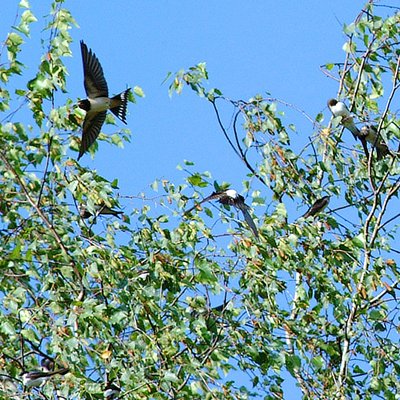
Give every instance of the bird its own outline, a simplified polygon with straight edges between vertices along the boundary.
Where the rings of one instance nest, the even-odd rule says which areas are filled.
[[[97,213],[93,214],[89,211],[87,209],[85,205],[80,206],[80,214],[81,218],[86,219],[94,215],[96,216],[101,215],[110,215],[117,216],[119,219],[119,215],[123,214],[123,211],[113,209],[109,207],[104,204],[99,204],[101,205],[96,206],[96,212]]]
[[[237,191],[232,189],[228,189],[223,191],[214,192],[210,195],[185,212],[185,214],[188,214],[194,209],[203,203],[208,201],[215,200],[219,201],[222,205],[229,205],[234,207],[240,210],[243,214],[245,220],[256,237],[259,238],[258,230],[249,212],[250,208],[244,201],[244,197],[237,193]]]
[[[87,112],[86,113],[83,124],[81,144],[78,157],[78,161],[88,149],[95,141],[99,134],[106,117],[108,109],[126,125],[126,120],[127,104],[130,88],[113,97],[109,98],[108,86],[104,76],[102,67],[98,59],[91,49],[89,50],[86,44],[81,39],[80,43],[82,56],[84,75],[84,85],[87,97],[86,99],[78,101],[77,106]]]
[[[330,201],[330,196],[325,196],[315,201],[311,207],[308,210],[302,217],[307,218],[311,216],[314,216],[319,213],[323,211],[328,205]]]
[[[334,117],[341,117],[341,124],[350,131],[353,135],[356,140],[359,136],[360,132],[354,123],[354,120],[347,107],[344,103],[339,101],[335,99],[330,99],[328,102],[328,106],[331,112]]]
[[[34,371],[26,372],[22,374],[22,380],[23,384],[26,388],[42,386],[41,385],[48,380],[53,376],[58,374],[60,375],[64,375],[69,372],[69,368],[63,368],[58,370],[49,372],[39,371]]]
[[[369,154],[365,138],[361,135],[360,131],[356,126],[354,122],[353,117],[347,107],[344,103],[332,98],[327,103],[329,108],[331,112],[334,117],[341,117],[341,124],[352,133],[354,138],[360,140],[362,144],[364,152],[367,158],[369,157]]]
[[[47,372],[54,371],[55,365],[54,361],[51,359],[46,357],[41,360],[41,365],[43,369],[43,371]]]
[[[377,127],[370,124],[368,124],[363,126],[360,130],[360,135],[365,138],[365,140],[371,144],[372,146],[376,148],[377,156],[378,160],[382,159],[385,155],[391,154],[387,145],[380,135],[378,136]]]

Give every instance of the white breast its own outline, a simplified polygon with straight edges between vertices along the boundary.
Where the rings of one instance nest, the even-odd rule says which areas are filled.
[[[90,111],[99,112],[108,110],[110,107],[110,99],[107,97],[98,97],[94,99],[90,99],[91,109]]]

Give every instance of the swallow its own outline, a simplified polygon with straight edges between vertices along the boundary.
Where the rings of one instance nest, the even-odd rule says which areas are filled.
[[[309,209],[302,217],[307,218],[311,216],[314,216],[319,213],[323,211],[328,205],[330,201],[330,196],[325,196],[315,201],[314,203]]]
[[[369,154],[365,138],[361,135],[360,131],[356,126],[354,122],[353,117],[345,104],[335,99],[330,99],[327,104],[331,112],[334,117],[341,117],[341,124],[353,134],[353,137],[357,140],[358,138],[361,142],[366,156],[368,159]]]
[[[377,129],[377,127],[373,125],[364,125],[361,129],[360,131],[360,135],[364,137],[366,141],[370,143],[376,149],[377,157],[378,160],[382,159],[385,155],[391,154],[387,145],[384,141],[380,136],[380,134],[378,138]]]
[[[109,207],[104,204],[102,204],[96,207],[96,211],[95,216],[102,215],[111,215],[115,216],[119,218],[119,215],[123,214],[123,211],[113,209]],[[93,214],[87,210],[86,206],[84,205],[83,204],[80,208],[80,214],[81,218],[86,219],[92,216],[93,216]]]
[[[55,365],[54,361],[51,359],[46,357],[41,360],[41,365],[43,369],[43,371],[48,372],[54,371]]]
[[[258,231],[256,226],[249,212],[250,208],[244,201],[244,197],[239,194],[233,189],[229,189],[224,191],[214,192],[209,196],[205,198],[200,202],[184,213],[187,214],[203,203],[213,200],[216,200],[222,204],[232,206],[240,210],[243,214],[245,220],[256,237],[259,238]]]
[[[359,138],[360,131],[359,130],[354,123],[354,120],[347,107],[343,102],[338,101],[335,99],[330,99],[328,102],[328,106],[331,112],[334,117],[341,117],[341,124],[350,131],[353,135],[355,139]]]
[[[23,385],[27,388],[40,386],[50,379],[53,376],[58,374],[63,375],[64,375],[69,372],[69,368],[63,368],[58,370],[50,372],[38,371],[36,371],[26,372],[22,374],[22,379]]]
[[[102,67],[98,59],[91,49],[89,50],[86,44],[82,41],[80,41],[84,73],[84,85],[87,97],[86,99],[78,101],[77,106],[87,112],[83,124],[81,144],[78,157],[78,161],[88,149],[95,141],[99,134],[106,117],[108,109],[126,125],[126,120],[127,104],[130,88],[111,98],[109,98],[108,86],[104,76]]]

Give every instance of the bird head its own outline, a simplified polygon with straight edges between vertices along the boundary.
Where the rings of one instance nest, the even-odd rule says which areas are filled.
[[[87,99],[83,99],[85,100],[79,100],[77,104],[78,107],[86,111],[89,111],[91,107],[90,104],[89,100]]]
[[[328,100],[327,104],[329,108],[330,107],[334,107],[338,102],[337,100],[332,98],[333,99]]]

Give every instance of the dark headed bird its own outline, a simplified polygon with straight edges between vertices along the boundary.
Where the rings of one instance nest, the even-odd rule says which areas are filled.
[[[369,157],[368,149],[367,147],[365,138],[361,135],[360,131],[356,126],[354,122],[353,117],[345,104],[335,99],[330,99],[327,104],[331,112],[334,117],[341,117],[340,123],[353,134],[353,137],[357,140],[358,138],[361,142],[366,156]]]
[[[335,99],[330,99],[328,102],[328,106],[331,112],[334,117],[341,117],[341,124],[350,131],[353,135],[356,140],[360,133],[354,122],[353,118],[348,109],[346,105],[342,102],[338,101]]]
[[[123,214],[123,211],[113,209],[109,207],[104,204],[97,206],[96,207],[96,213],[94,214],[88,211],[85,205],[80,206],[80,214],[81,218],[86,219],[94,215],[96,216],[101,215],[111,215],[119,217],[119,215]]]
[[[376,148],[377,156],[378,160],[382,159],[385,155],[391,154],[386,143],[384,141],[380,136],[380,134],[378,138],[377,127],[373,125],[365,125],[361,128],[360,133],[360,135],[365,138],[366,141],[369,142],[372,146]]]
[[[22,381],[24,386],[28,388],[41,386],[44,382],[48,381],[51,377],[58,374],[63,375],[65,375],[70,370],[67,368],[64,368],[51,372],[37,371],[26,372],[22,374]]]
[[[111,98],[109,98],[108,88],[100,62],[94,53],[88,49],[85,43],[80,41],[83,64],[84,74],[84,87],[88,98],[78,102],[78,107],[86,111],[86,115],[83,124],[82,139],[78,159],[79,160],[82,156],[95,141],[99,134],[106,117],[108,109],[126,125],[126,120],[127,104],[130,88]]]
[[[55,365],[54,361],[51,359],[46,357],[41,360],[41,365],[43,369],[43,371],[47,372],[54,371]]]
[[[314,216],[319,213],[323,211],[328,205],[330,200],[330,196],[324,196],[324,197],[317,200],[315,202],[309,209],[302,217],[307,218],[311,216]]]
[[[209,201],[214,200],[218,200],[221,204],[226,205],[232,206],[240,210],[243,214],[245,220],[257,238],[259,237],[257,228],[252,218],[249,213],[250,208],[244,201],[245,198],[232,189],[222,191],[218,192],[214,192],[209,196],[205,198],[200,202],[184,213],[186,214],[190,213],[194,209],[203,203]]]

